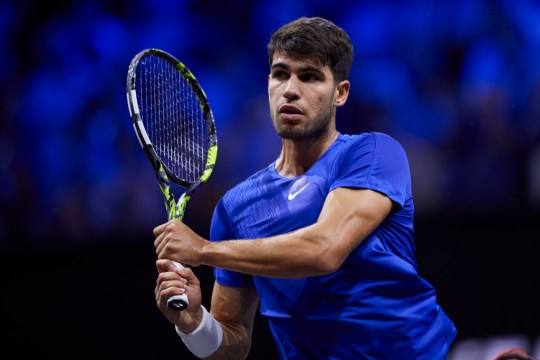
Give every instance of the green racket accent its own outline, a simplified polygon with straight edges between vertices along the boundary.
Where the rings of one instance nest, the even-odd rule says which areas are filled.
[[[191,196],[186,193],[183,193],[180,198],[176,206],[175,211],[174,218],[180,220],[182,220],[184,216],[186,206],[191,197]]]
[[[217,157],[217,145],[212,145],[208,150],[208,157],[205,170],[204,171],[202,176],[201,177],[201,181],[205,182],[206,181],[207,181],[211,174],[215,165]]]
[[[169,220],[176,219],[182,220],[182,217],[179,218],[177,215],[177,209],[176,211],[177,204],[175,200],[173,192],[171,190],[170,182],[162,164],[159,164],[159,168],[158,172],[159,180],[158,182],[164,197],[165,206],[167,214]]]

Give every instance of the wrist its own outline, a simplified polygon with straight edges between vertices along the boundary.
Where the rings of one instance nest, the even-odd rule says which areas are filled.
[[[180,325],[176,325],[177,333],[178,331],[180,332],[187,335],[192,333],[199,328],[200,328],[204,317],[205,308],[202,305],[198,308],[196,313],[191,315],[192,317],[192,321],[188,323],[184,323]],[[186,310],[183,311],[187,311],[187,308]]]
[[[188,333],[182,332],[176,325],[175,327],[176,331],[188,349],[196,356],[202,358],[207,357],[215,352],[219,347],[222,340],[223,334],[221,325],[211,316],[205,308],[201,304],[202,316],[201,323],[192,331]]]
[[[200,265],[201,264],[212,266],[216,266],[216,259],[219,259],[220,252],[222,251],[221,248],[223,246],[222,242],[217,242],[209,240],[205,240],[204,245],[199,248],[199,253],[198,253]]]

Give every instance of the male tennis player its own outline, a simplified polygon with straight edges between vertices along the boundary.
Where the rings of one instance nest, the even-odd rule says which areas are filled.
[[[158,276],[155,292],[158,307],[167,319],[176,326],[177,332],[189,349],[198,357],[234,359],[244,358],[249,354],[255,313],[260,300],[260,313],[269,320],[270,329],[281,359],[445,359],[456,334],[455,326],[438,304],[434,288],[418,274],[414,253],[413,214],[414,210],[408,161],[404,150],[396,140],[382,133],[342,134],[336,130],[336,108],[345,104],[350,90],[348,75],[353,59],[353,46],[347,34],[333,23],[321,18],[301,18],[282,27],[273,34],[268,46],[270,66],[268,89],[271,116],[276,130],[282,139],[282,149],[276,161],[253,175],[226,193],[215,208],[210,231],[210,241],[201,238],[180,221],[170,221],[155,228]],[[189,268],[177,270],[170,260],[195,266],[204,264],[215,267],[215,281],[209,313],[201,304],[200,282]],[[170,310],[166,303],[171,295],[187,293],[190,301],[189,307],[180,313]]]

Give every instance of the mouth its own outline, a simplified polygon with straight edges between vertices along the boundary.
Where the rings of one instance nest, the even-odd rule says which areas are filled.
[[[281,105],[278,109],[278,113],[283,120],[288,121],[296,121],[300,119],[303,115],[303,113],[301,109],[293,105],[287,104],[283,104],[285,105]]]
[[[278,113],[282,114],[301,115],[303,114],[301,110],[297,107],[293,105],[287,104],[283,104],[285,105],[281,105],[278,110]]]

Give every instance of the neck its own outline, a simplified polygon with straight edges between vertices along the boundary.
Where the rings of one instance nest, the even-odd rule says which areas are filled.
[[[317,138],[300,140],[284,139],[282,141],[282,149],[279,157],[276,161],[275,166],[276,171],[281,175],[287,177],[294,177],[303,175],[328,149],[337,138],[339,134],[336,129]]]

